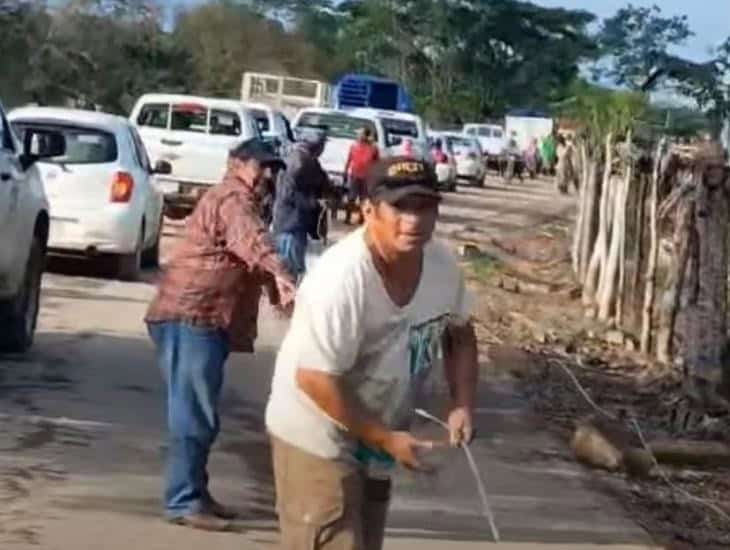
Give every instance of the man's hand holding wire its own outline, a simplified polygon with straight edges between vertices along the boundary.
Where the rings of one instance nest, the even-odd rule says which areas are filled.
[[[454,448],[462,445],[469,445],[474,437],[473,420],[472,412],[469,407],[460,406],[453,409],[449,415],[447,423],[450,435],[450,443]]]

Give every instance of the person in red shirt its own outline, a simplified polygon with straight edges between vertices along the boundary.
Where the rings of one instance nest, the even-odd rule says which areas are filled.
[[[431,150],[431,154],[432,160],[434,164],[444,163],[448,162],[448,158],[444,152],[442,142],[439,138],[434,143]]]
[[[372,143],[373,138],[372,131],[368,128],[363,128],[359,133],[357,141],[351,146],[345,166],[345,175],[349,181],[347,203],[345,208],[346,214],[345,223],[349,224],[352,212],[363,199],[366,179],[370,169],[379,159],[379,152],[377,146]],[[362,216],[360,216],[360,221],[362,224]]]

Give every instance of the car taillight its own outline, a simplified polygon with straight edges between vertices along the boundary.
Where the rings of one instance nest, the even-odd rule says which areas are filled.
[[[131,199],[134,187],[134,181],[131,175],[125,172],[117,172],[113,178],[111,188],[110,201],[114,203],[125,203],[130,201]]]

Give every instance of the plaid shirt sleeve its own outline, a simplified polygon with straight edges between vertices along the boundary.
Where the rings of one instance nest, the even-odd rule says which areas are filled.
[[[226,222],[224,231],[227,250],[242,261],[252,270],[257,270],[273,277],[278,295],[278,301],[280,305],[288,305],[294,301],[295,287],[291,276],[281,262],[275,251],[265,227],[251,205],[246,204],[236,201],[229,200],[222,203],[220,210],[220,218]]]

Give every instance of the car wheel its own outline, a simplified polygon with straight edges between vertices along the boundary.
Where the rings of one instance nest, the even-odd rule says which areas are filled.
[[[124,281],[137,281],[140,275],[142,267],[142,262],[144,234],[144,225],[140,230],[135,249],[133,253],[118,256],[117,261],[117,277]]]
[[[23,352],[30,348],[33,342],[39,312],[42,276],[45,265],[45,249],[38,236],[34,236],[23,282],[17,294],[9,301],[0,303],[0,323],[3,327],[0,333],[0,350],[7,352]]]
[[[155,268],[159,267],[160,261],[160,247],[163,230],[164,218],[159,221],[159,226],[155,241],[152,247],[143,252],[141,264],[144,268]]]

